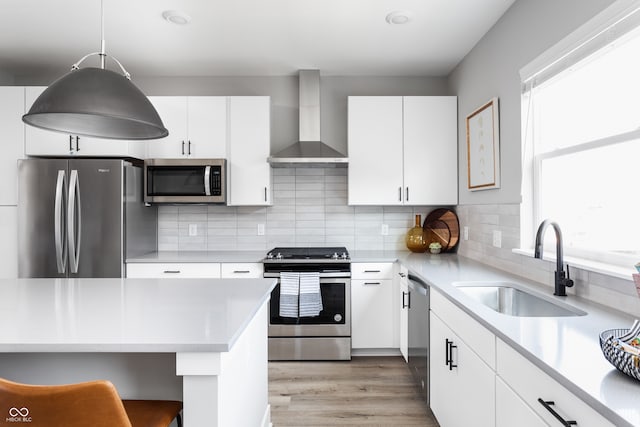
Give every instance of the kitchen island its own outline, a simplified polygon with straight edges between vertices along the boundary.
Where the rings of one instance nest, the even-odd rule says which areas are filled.
[[[213,426],[268,426],[270,419],[267,398],[267,316],[270,293],[277,282],[273,279],[17,279],[0,281],[0,376],[14,381],[45,384],[66,383],[102,378],[114,382],[122,398],[179,399],[184,401],[184,422],[186,427]]]

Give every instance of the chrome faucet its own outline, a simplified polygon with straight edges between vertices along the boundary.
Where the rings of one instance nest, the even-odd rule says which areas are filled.
[[[554,295],[561,296],[566,296],[566,287],[572,287],[574,283],[569,276],[568,264],[567,267],[566,277],[563,268],[563,247],[562,234],[559,225],[555,222],[545,219],[540,225],[537,231],[535,245],[535,258],[542,259],[543,245],[543,237],[546,230],[547,226],[551,225],[555,231],[556,239],[556,257],[557,265],[555,273],[555,284]]]

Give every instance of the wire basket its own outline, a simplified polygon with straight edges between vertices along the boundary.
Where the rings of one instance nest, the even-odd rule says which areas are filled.
[[[629,329],[612,329],[601,332],[599,338],[602,351],[606,359],[621,372],[637,380],[640,380],[640,356],[634,355],[625,351],[619,346],[614,343],[615,339],[623,335],[629,331]]]

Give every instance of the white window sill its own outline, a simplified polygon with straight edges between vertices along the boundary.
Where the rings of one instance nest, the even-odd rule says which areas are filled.
[[[605,275],[627,280],[632,281],[632,274],[638,272],[633,268],[622,267],[610,264],[603,263],[595,261],[572,257],[568,256],[564,256],[564,263],[576,268]],[[514,248],[511,252],[521,255],[534,258],[534,249],[528,249]],[[546,261],[556,262],[555,252],[547,252],[549,251],[543,253],[543,259]]]

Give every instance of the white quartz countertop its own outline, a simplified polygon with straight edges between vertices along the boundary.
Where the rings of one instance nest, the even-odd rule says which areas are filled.
[[[262,262],[268,252],[267,250],[255,251],[228,250],[230,251],[163,251],[153,252],[143,255],[127,258],[126,263],[236,263],[257,263]],[[350,253],[351,262],[394,262],[409,253],[401,251],[354,251]]]
[[[603,357],[599,343],[599,333],[605,330],[616,328],[629,328],[634,318],[575,296],[561,297],[553,296],[553,289],[466,258],[450,254],[435,255],[399,253],[398,258],[408,269],[469,314],[533,363],[587,403],[617,426],[640,426],[640,382],[618,371]],[[559,317],[516,317],[498,313],[469,297],[452,284],[456,282],[473,282],[506,281],[523,286],[543,296],[569,305],[587,313],[583,316]]]
[[[0,279],[0,352],[225,352],[229,350],[265,301],[269,299],[271,291],[276,283],[276,279]]]
[[[249,263],[253,263],[262,262],[266,255],[267,251],[241,251],[238,250],[234,251],[163,251],[153,252],[143,255],[127,258],[126,263],[230,263],[234,262]]]

